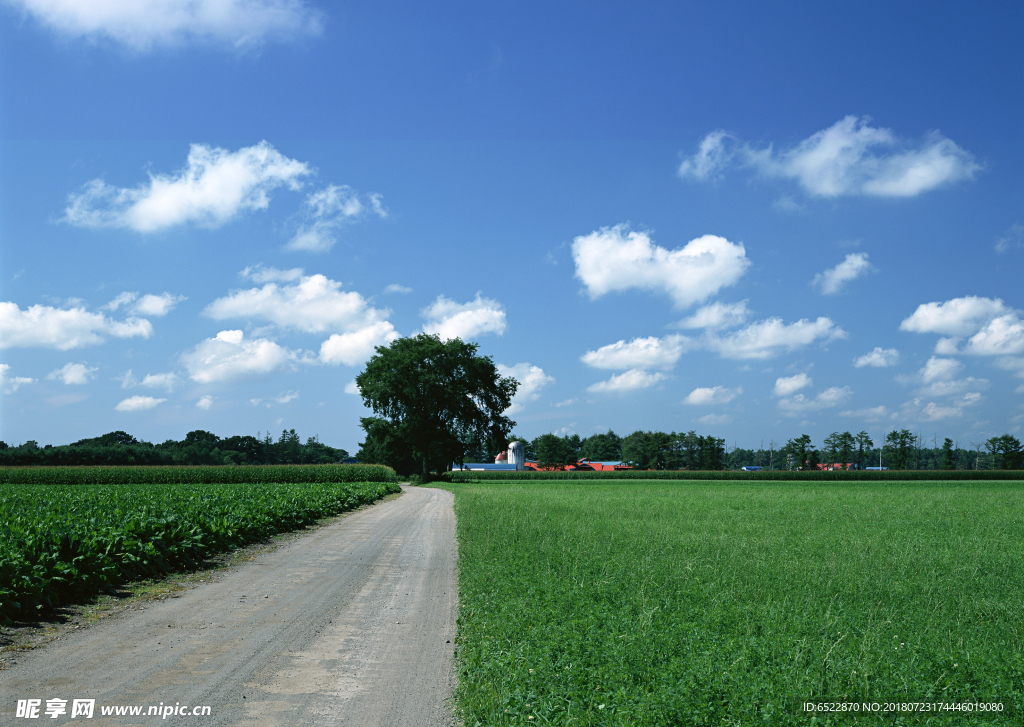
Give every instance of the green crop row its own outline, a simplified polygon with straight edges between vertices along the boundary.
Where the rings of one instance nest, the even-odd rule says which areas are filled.
[[[397,479],[393,469],[381,465],[253,465],[231,466],[107,466],[85,467],[0,467],[0,484],[78,485],[83,484],[177,484],[252,483],[328,483],[351,482],[393,482]]]
[[[526,481],[535,480],[685,480],[718,481],[742,480],[747,482],[768,481],[801,481],[817,483],[834,482],[948,481],[970,481],[974,480],[997,481],[1004,480],[1024,481],[1024,470],[985,470],[981,471],[959,470],[948,471],[934,470],[838,471],[764,471],[756,472],[728,471],[622,470],[611,472],[589,471],[455,471],[449,473],[452,482]]]
[[[354,482],[346,483],[310,483],[91,485],[62,486],[0,485],[0,621],[31,618],[41,612],[89,597],[118,584],[200,565],[210,555],[309,524],[320,518],[355,508],[401,489],[395,482]]]

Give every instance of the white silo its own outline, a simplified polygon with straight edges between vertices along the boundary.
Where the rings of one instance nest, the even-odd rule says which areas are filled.
[[[524,465],[525,461],[525,448],[523,443],[518,441],[514,441],[509,443],[507,451],[508,453],[508,464],[515,465],[516,471],[521,471],[525,469]]]

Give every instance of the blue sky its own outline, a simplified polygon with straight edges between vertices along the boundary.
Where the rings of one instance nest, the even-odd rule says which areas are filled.
[[[522,385],[511,414],[519,434],[695,429],[750,448],[808,433],[817,444],[832,431],[865,429],[878,440],[893,427],[957,439],[963,447],[1007,431],[1020,435],[1024,412],[1024,145],[1020,133],[1024,10],[1005,5],[793,3],[779,10],[752,3],[647,6],[622,3],[471,4],[323,3],[295,0],[154,0],[147,4],[3,0],[0,17],[0,439],[60,444],[118,429],[158,442],[201,427],[225,436],[289,429],[355,451],[365,410],[351,383],[375,345],[424,330],[473,340]]]

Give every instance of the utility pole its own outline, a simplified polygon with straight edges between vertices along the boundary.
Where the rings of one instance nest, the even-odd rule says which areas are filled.
[[[770,463],[769,470],[772,471],[773,469],[773,464],[774,448],[776,445],[773,438],[770,441],[770,448],[771,446],[770,455]]]

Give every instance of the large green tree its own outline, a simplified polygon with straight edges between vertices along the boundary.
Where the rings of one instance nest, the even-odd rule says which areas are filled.
[[[419,334],[412,337],[397,339],[388,346],[378,346],[375,354],[355,380],[364,402],[377,416],[369,429],[363,422],[369,438],[372,429],[381,437],[386,427],[391,450],[401,447],[419,462],[424,477],[431,471],[444,472],[453,463],[462,463],[471,443],[491,437],[505,439],[515,423],[501,413],[509,408],[519,383],[513,378],[500,376],[491,358],[477,355],[477,345],[456,338],[444,342],[436,335]],[[373,450],[364,442],[363,451]]]

